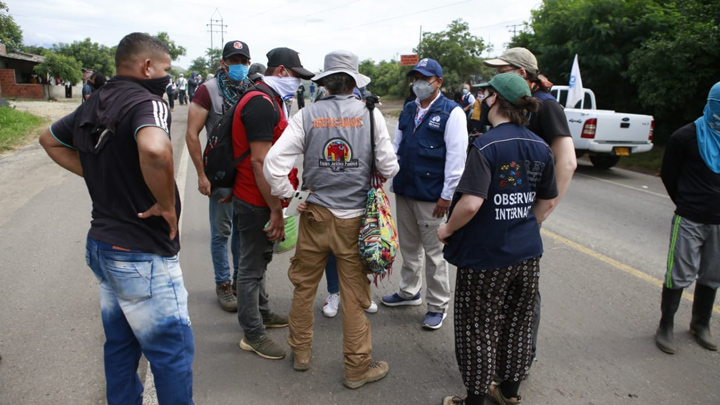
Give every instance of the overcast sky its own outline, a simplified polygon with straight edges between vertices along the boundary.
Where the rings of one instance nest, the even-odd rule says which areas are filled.
[[[467,0],[410,0],[264,0],[252,2],[237,0],[182,0],[168,1],[146,0],[4,0],[16,22],[23,29],[24,44],[46,46],[60,42],[69,43],[89,37],[95,42],[114,47],[127,33],[138,31],[154,34],[163,31],[168,32],[170,38],[187,49],[187,55],[173,63],[186,68],[195,57],[203,56],[211,44],[210,21],[222,18],[225,26],[224,41],[240,39],[249,45],[253,62],[268,63],[265,54],[272,48],[286,46],[300,52],[303,65],[310,70],[316,71],[322,68],[324,55],[332,50],[345,49],[356,53],[360,59],[389,60],[403,54],[410,54],[419,41],[420,31],[438,32],[446,29],[453,20],[461,18],[469,24],[471,32],[495,48],[482,56],[499,56],[512,36],[513,24],[519,30],[530,18],[530,11],[540,5],[541,0],[515,0],[493,1]],[[214,47],[222,47],[219,22],[215,22]]]

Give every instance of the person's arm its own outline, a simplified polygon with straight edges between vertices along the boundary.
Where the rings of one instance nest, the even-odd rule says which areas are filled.
[[[375,133],[375,165],[380,175],[386,179],[394,177],[399,172],[399,166],[396,154],[393,148],[387,128],[386,122],[381,112],[377,109],[373,110],[375,125],[374,131]]]
[[[447,239],[455,232],[467,224],[477,213],[481,207],[485,199],[479,196],[464,193],[456,205],[447,223],[441,225],[437,231],[439,240],[444,244],[447,245]]]
[[[448,212],[453,195],[464,170],[468,143],[467,123],[467,119],[465,114],[461,108],[457,107],[452,110],[447,122],[444,137],[446,147],[446,151],[444,173],[444,183],[441,195],[433,211],[433,216],[437,218],[441,218]]]
[[[475,100],[472,94],[468,94],[467,99],[468,105],[463,108],[464,111],[467,112],[472,108],[473,108],[474,102]]]
[[[270,224],[265,230],[270,240],[282,240],[284,237],[284,220],[281,201],[279,198],[272,195],[270,186],[263,174],[263,167],[266,156],[272,145],[273,142],[265,141],[250,142],[251,158],[251,165],[257,186],[271,211]]]
[[[263,174],[265,178],[270,186],[272,195],[281,198],[288,198],[292,196],[294,192],[293,186],[288,178],[288,174],[294,166],[297,156],[303,153],[304,149],[304,137],[303,114],[295,114],[291,120],[289,125],[278,140],[270,149],[265,158],[263,166]]]
[[[175,207],[175,191],[172,144],[168,135],[162,128],[154,126],[147,126],[139,129],[136,135],[141,170],[146,184],[157,202],[146,211],[138,214],[140,218],[146,219],[152,216],[163,216],[170,228],[169,239],[174,239],[177,233],[177,219]]]
[[[241,119],[250,149],[250,161],[257,187],[271,210],[269,227],[265,229],[270,240],[282,240],[284,236],[284,221],[280,199],[272,195],[270,186],[263,174],[264,161],[272,145],[274,128],[280,118],[278,109],[283,107],[265,96],[255,96],[250,99],[242,109],[236,109],[235,119]]]
[[[204,172],[202,152],[202,147],[200,142],[199,135],[205,124],[210,110],[204,108],[195,102],[195,98],[190,104],[188,111],[188,115],[186,135],[186,142],[190,156],[192,160],[196,170],[198,178],[198,190],[202,195],[210,196],[211,192],[211,185]]]
[[[577,161],[573,141],[571,137],[567,136],[555,136],[550,146],[555,157],[555,173],[557,180],[558,192],[557,203],[561,200],[569,187],[574,173],[577,167]]]
[[[675,202],[677,194],[679,176],[684,160],[684,146],[675,133],[669,138],[665,148],[661,166],[661,178],[667,192],[672,201]]]
[[[83,177],[83,173],[79,156],[77,150],[62,143],[54,137],[50,127],[44,131],[39,140],[39,142],[51,159],[65,169],[79,176]]]
[[[541,224],[546,220],[557,205],[560,199],[559,194],[559,190],[557,178],[557,171],[554,164],[554,157],[551,153],[548,157],[547,163],[544,168],[539,182],[536,189],[536,199],[531,209],[538,223]]]

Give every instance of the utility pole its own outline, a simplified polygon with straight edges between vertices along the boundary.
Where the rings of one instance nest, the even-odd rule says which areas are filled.
[[[224,44],[224,34],[226,31],[227,25],[223,25],[223,19],[218,9],[216,8],[212,16],[211,15],[210,23],[205,25],[209,27],[211,43],[210,49],[214,49],[213,34],[217,32],[221,34],[221,44]]]
[[[505,27],[508,28],[513,28],[510,30],[507,31],[510,32],[513,34],[513,37],[516,36],[517,28],[521,26],[521,24],[512,24],[514,25],[509,25]]]
[[[423,31],[422,30],[422,26],[420,26],[419,35],[418,50],[419,50],[421,42],[422,42],[422,35]]]

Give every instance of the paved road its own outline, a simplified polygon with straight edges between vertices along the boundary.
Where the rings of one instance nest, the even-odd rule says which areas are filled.
[[[521,391],[528,404],[720,404],[720,355],[696,346],[686,330],[690,315],[690,302],[685,300],[676,318],[679,353],[667,356],[654,347],[653,336],[659,314],[660,281],[663,275],[672,207],[658,178],[617,169],[599,171],[582,161],[567,196],[543,228],[546,254],[541,262],[541,288],[544,306],[539,358]],[[82,259],[91,206],[81,178],[57,170],[38,146],[31,146],[14,155],[0,158],[0,314],[0,404],[104,404],[101,330],[96,282]],[[195,396],[197,404],[288,404],[311,403],[336,404],[438,404],[444,395],[462,393],[462,385],[454,356],[451,317],[442,329],[430,333],[420,328],[424,307],[384,309],[371,316],[375,358],[389,361],[392,370],[386,379],[353,392],[342,387],[341,318],[329,319],[321,316],[324,280],[316,300],[315,344],[312,370],[305,373],[293,372],[290,358],[279,361],[264,360],[237,347],[241,332],[234,314],[224,312],[216,305],[210,258],[206,198],[196,192],[196,177],[192,164],[183,158],[186,107],[176,107],[172,131],[177,175],[187,178],[183,206],[181,262],[190,296],[190,310],[196,339]],[[292,290],[286,274],[291,253],[276,255],[270,266],[268,284],[274,310],[288,312]],[[375,298],[395,291],[400,274],[394,274],[372,291]],[[270,330],[269,335],[281,341],[287,337],[287,329]]]

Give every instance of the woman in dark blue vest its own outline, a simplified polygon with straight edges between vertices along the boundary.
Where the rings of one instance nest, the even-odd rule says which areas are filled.
[[[539,260],[543,252],[539,223],[546,219],[558,194],[554,171],[554,161],[550,146],[526,128],[526,111],[537,111],[538,101],[532,98],[528,84],[516,73],[496,75],[485,87],[485,100],[490,108],[488,116],[493,128],[475,141],[470,148],[464,173],[456,189],[448,221],[438,229],[438,237],[445,246],[444,255],[447,261],[457,266],[455,297],[455,333],[456,357],[467,391],[467,398],[446,397],[442,404],[483,404],[486,394],[500,404],[519,403],[518,389],[531,364],[533,308],[539,278]],[[494,373],[503,381],[498,384],[490,384]]]

